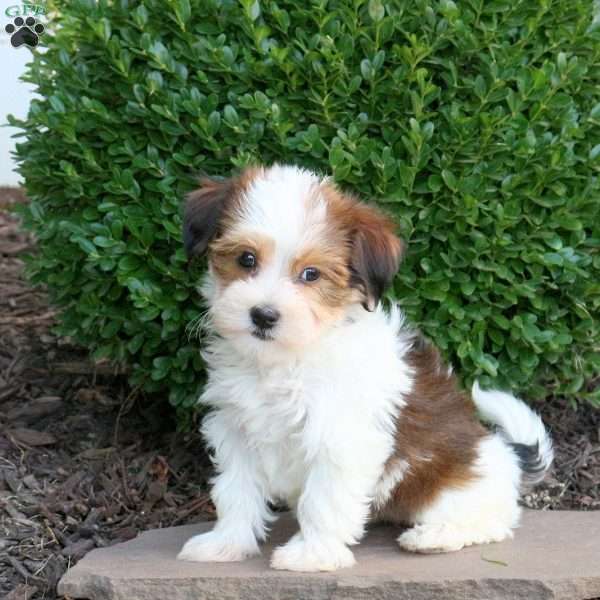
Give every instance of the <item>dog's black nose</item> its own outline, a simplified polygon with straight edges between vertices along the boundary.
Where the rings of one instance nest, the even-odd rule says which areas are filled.
[[[265,330],[273,327],[280,318],[280,312],[271,306],[265,305],[261,306],[254,306],[250,311],[250,316],[253,323],[260,328]]]

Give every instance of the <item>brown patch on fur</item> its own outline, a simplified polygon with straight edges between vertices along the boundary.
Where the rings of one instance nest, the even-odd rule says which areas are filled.
[[[186,252],[190,258],[203,254],[207,249],[211,241],[227,228],[228,223],[233,217],[239,207],[243,194],[251,184],[253,180],[265,172],[262,167],[248,167],[238,175],[225,179],[201,178],[201,187],[188,195],[184,212],[183,235]]]
[[[405,243],[395,234],[396,226],[393,220],[376,207],[360,202],[353,197],[340,191],[331,185],[325,184],[321,190],[326,199],[333,226],[344,231],[350,247],[349,255],[350,285],[359,289],[363,293],[365,309],[373,310],[386,289],[391,283],[398,269]]]
[[[210,260],[215,272],[224,283],[230,283],[235,280],[248,277],[255,273],[264,264],[270,261],[275,251],[274,241],[269,238],[256,234],[251,236],[247,235],[236,235],[235,230],[230,233],[226,233],[210,244]],[[245,250],[251,252],[256,256],[257,266],[255,270],[248,270],[239,265],[238,259]]]
[[[415,513],[431,504],[444,489],[464,486],[476,478],[473,468],[477,455],[477,446],[487,432],[477,419],[475,406],[468,393],[460,390],[455,377],[444,364],[437,349],[419,335],[407,355],[408,362],[414,370],[414,386],[397,420],[395,451],[386,464],[386,471],[390,471],[400,461],[406,461],[408,467],[402,480],[397,484],[385,506],[376,511],[376,518],[398,522],[411,522]]]
[[[293,278],[298,278],[301,292],[332,309],[346,305],[353,292],[349,287],[350,275],[348,264],[349,251],[344,241],[337,232],[326,229],[321,237],[314,246],[308,248],[295,257],[290,266],[290,273]],[[313,282],[303,282],[299,279],[302,272],[306,267],[316,267],[321,274],[319,279]]]

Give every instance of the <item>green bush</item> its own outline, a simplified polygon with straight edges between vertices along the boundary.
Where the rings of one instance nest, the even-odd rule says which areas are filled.
[[[557,393],[574,400],[600,401],[600,391],[589,384],[600,370],[598,319],[600,300],[600,28],[590,0],[243,0],[78,0],[59,3],[45,53],[37,52],[26,77],[39,91],[24,122],[14,120],[26,136],[16,152],[32,203],[25,209],[25,223],[38,237],[40,250],[29,265],[34,281],[46,283],[63,316],[60,331],[106,357],[130,363],[133,383],[151,391],[165,391],[182,416],[193,405],[203,380],[197,340],[189,340],[185,328],[202,310],[194,288],[199,271],[188,272],[182,247],[180,205],[199,171],[219,175],[252,161],[296,163],[332,173],[340,184],[382,202],[396,217],[411,250],[390,294],[400,300],[411,320],[431,336],[466,377],[515,389],[533,398]]]

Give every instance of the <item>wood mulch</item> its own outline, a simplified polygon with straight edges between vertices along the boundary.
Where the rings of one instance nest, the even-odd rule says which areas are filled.
[[[6,210],[12,203],[26,201],[19,190],[0,188],[0,597],[12,600],[54,600],[56,583],[67,568],[92,549],[131,539],[140,531],[214,518],[214,510],[206,492],[210,466],[198,435],[177,434],[165,400],[132,393],[124,376],[105,363],[91,363],[84,350],[51,333],[56,316],[42,289],[33,288],[24,281],[21,254],[35,249],[32,238],[20,231],[17,218]],[[600,411],[584,405],[576,413],[557,398],[539,407],[552,430],[557,453],[555,468],[547,482],[523,499],[531,508],[600,510]]]
[[[0,598],[19,600],[55,599],[55,585],[66,569],[91,549],[133,538],[139,531],[213,518],[214,512],[207,493],[206,478],[211,468],[198,435],[177,434],[166,401],[132,394],[124,378],[107,364],[93,364],[82,349],[50,332],[57,313],[49,307],[43,290],[31,288],[23,279],[23,264],[18,255],[33,248],[32,239],[19,230],[17,219],[5,211],[7,205],[24,199],[16,190],[0,190]]]

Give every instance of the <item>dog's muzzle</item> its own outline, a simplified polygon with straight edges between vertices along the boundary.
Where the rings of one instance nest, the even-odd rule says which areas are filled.
[[[263,305],[259,306],[255,306],[250,309],[250,316],[252,323],[257,327],[253,332],[254,336],[264,341],[273,339],[271,331],[279,320],[281,315],[279,311],[273,307],[268,305]]]

